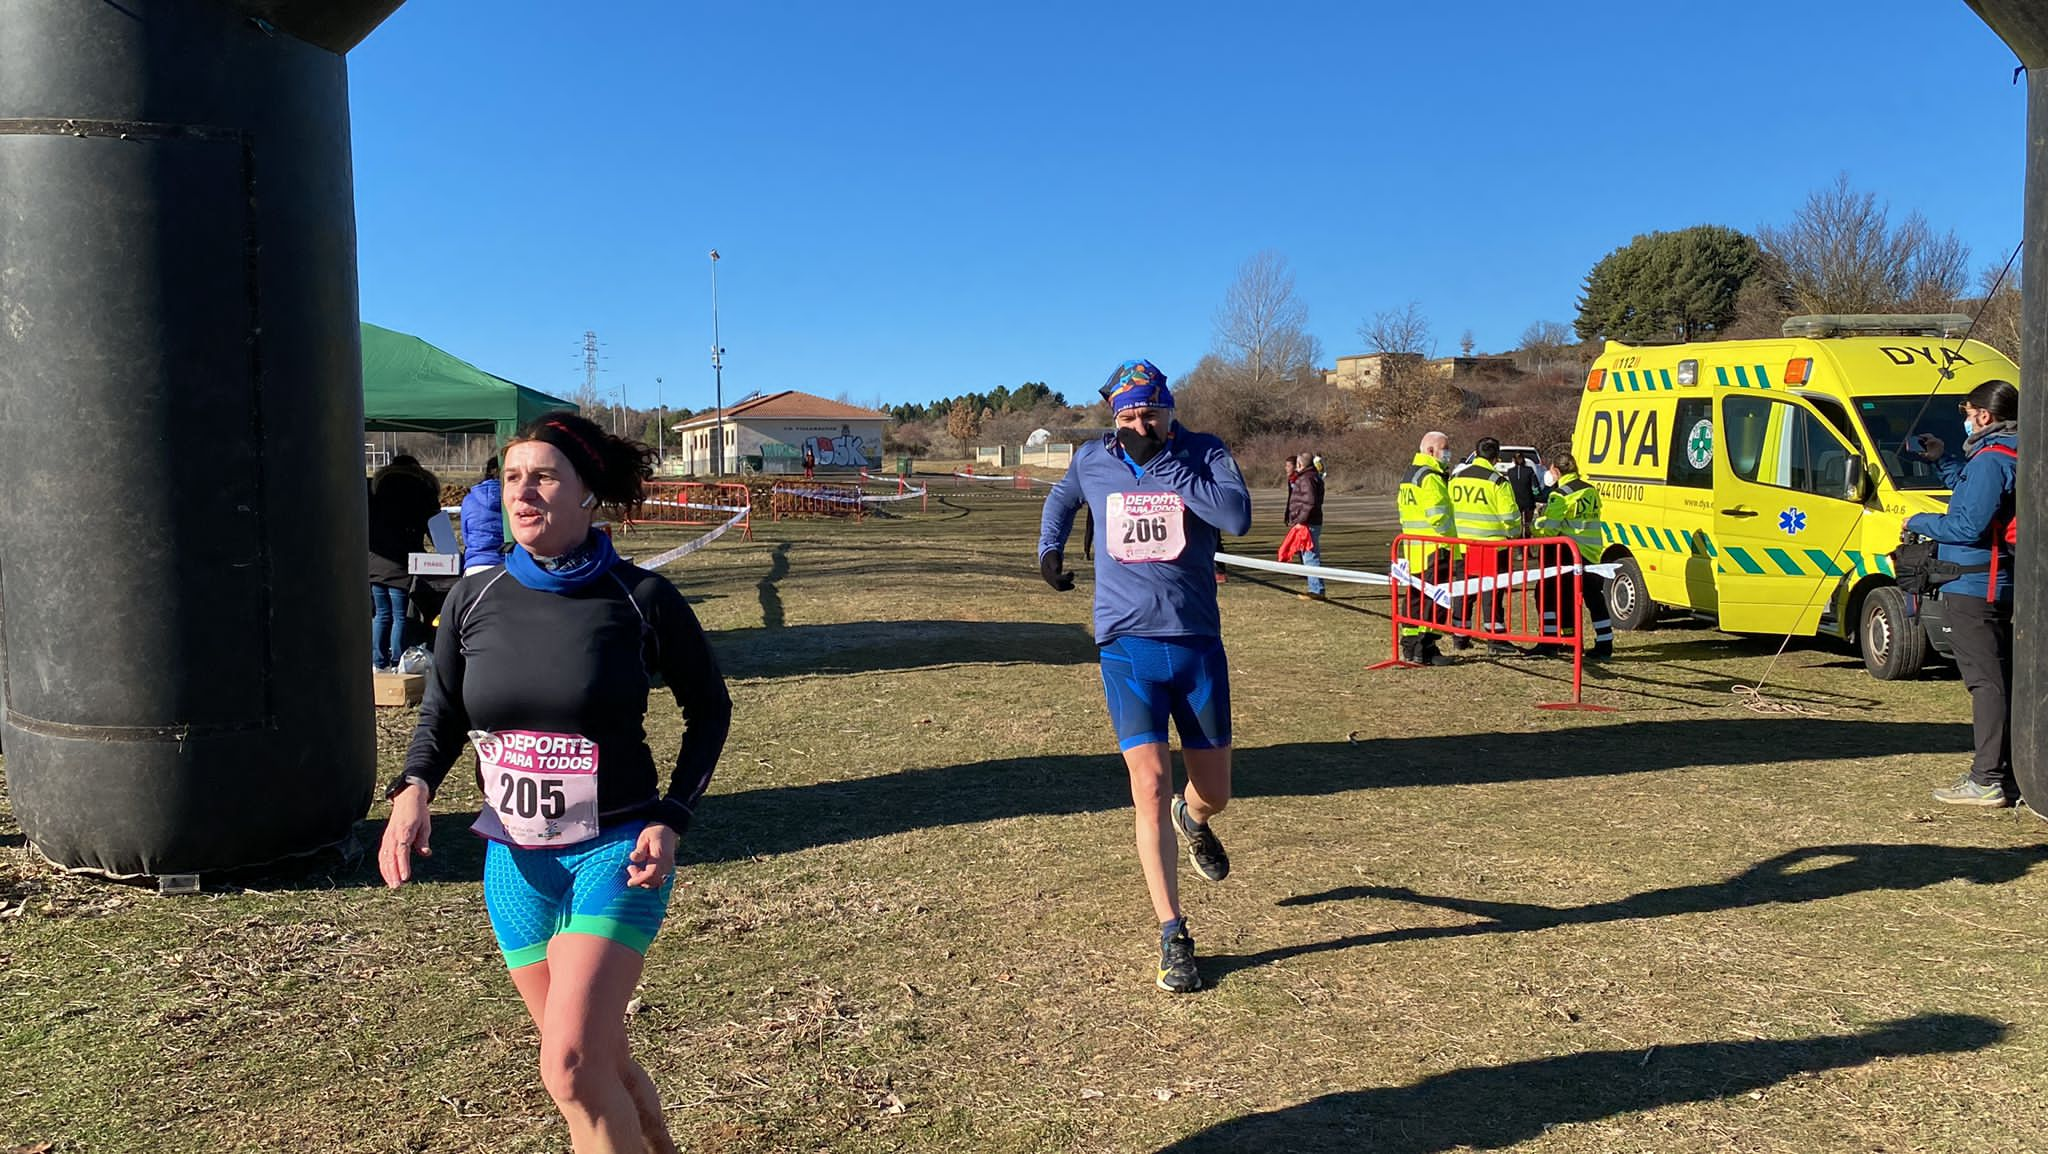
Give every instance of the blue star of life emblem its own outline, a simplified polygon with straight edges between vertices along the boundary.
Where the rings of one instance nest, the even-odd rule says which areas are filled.
[[[1781,512],[1778,525],[1779,529],[1788,535],[1795,535],[1806,529],[1807,517],[1804,512],[1794,507]]]

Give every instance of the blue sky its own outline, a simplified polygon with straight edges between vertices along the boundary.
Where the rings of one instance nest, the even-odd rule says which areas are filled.
[[[1571,321],[1578,284],[1593,261],[1639,232],[1712,222],[1747,229],[1782,220],[1837,175],[1960,234],[1980,265],[2001,263],[2020,238],[2025,88],[2011,84],[2012,55],[1960,0],[1728,0],[1719,4],[1226,3],[612,3],[572,7],[557,0],[412,0],[350,55],[363,318],[418,334],[492,371],[565,395],[581,384],[584,329],[604,341],[602,386],[651,407],[658,374],[668,405],[711,404],[709,249],[717,247],[726,397],[785,388],[895,403],[1036,380],[1085,398],[1120,359],[1145,355],[1178,377],[1213,345],[1213,315],[1239,263],[1266,248],[1288,257],[1326,358],[1358,350],[1361,319],[1417,300],[1447,353],[1468,328],[1483,351],[1510,348],[1532,320]]]

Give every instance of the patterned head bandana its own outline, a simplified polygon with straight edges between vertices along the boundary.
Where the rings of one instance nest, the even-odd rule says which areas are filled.
[[[1167,376],[1147,360],[1128,360],[1119,365],[1101,389],[1102,395],[1109,400],[1113,412],[1139,406],[1171,409],[1175,406],[1173,396],[1167,385]]]

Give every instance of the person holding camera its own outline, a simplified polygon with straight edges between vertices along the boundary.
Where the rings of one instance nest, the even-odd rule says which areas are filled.
[[[1960,457],[1945,455],[1946,443],[1931,435],[1920,437],[1916,455],[1935,464],[1951,493],[1946,513],[1919,513],[1906,520],[1905,531],[1936,541],[1936,561],[1950,563],[1960,574],[1940,585],[1939,598],[1943,618],[1950,628],[1954,658],[1971,698],[1975,751],[1969,771],[1952,785],[1932,791],[1934,799],[1945,804],[1996,808],[2014,805],[2019,799],[2011,761],[2009,722],[2012,639],[2012,565],[2011,528],[2014,524],[2017,465],[2017,389],[2009,382],[1993,379],[1975,387],[1960,404],[1966,436]]]

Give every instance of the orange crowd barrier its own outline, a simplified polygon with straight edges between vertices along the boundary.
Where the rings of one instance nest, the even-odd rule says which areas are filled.
[[[1400,640],[1403,628],[1420,628],[1439,633],[1508,644],[1569,647],[1572,664],[1572,696],[1569,702],[1540,703],[1540,709],[1611,711],[1609,707],[1582,702],[1585,641],[1583,620],[1582,559],[1575,541],[1564,537],[1530,538],[1485,542],[1403,533],[1390,546],[1391,658],[1370,668],[1418,668],[1400,657]]]
[[[776,481],[771,492],[771,513],[774,520],[804,517],[837,517],[861,521],[864,517],[864,505],[861,487],[857,484],[823,482],[797,479]]]
[[[633,517],[631,523],[679,525],[720,525],[732,515],[716,511],[721,508],[753,508],[752,492],[745,484],[708,482],[673,482],[657,481],[646,484],[646,499]],[[751,541],[751,516],[739,522],[743,538]]]

